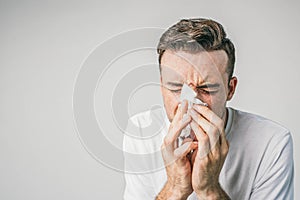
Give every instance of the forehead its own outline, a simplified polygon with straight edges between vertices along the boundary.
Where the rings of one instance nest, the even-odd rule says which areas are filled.
[[[168,50],[164,52],[161,60],[161,64],[162,76],[171,78],[190,79],[194,79],[197,77],[202,79],[206,81],[214,81],[217,79],[222,79],[227,75],[226,71],[228,58],[226,53],[222,50],[212,51],[208,52],[206,51],[195,53],[190,53],[182,51],[176,51],[176,52]]]

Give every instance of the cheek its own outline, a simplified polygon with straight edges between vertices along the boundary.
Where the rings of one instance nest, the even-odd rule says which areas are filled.
[[[223,117],[224,111],[226,104],[226,97],[223,93],[221,94],[221,93],[219,94],[210,96],[210,103],[208,103],[210,107],[219,117]]]
[[[175,95],[175,94],[166,89],[162,89],[162,93],[164,104],[169,120],[172,121],[176,112],[179,103],[178,98],[179,100],[179,95]]]

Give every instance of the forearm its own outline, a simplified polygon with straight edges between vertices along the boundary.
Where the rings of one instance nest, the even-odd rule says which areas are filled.
[[[186,200],[188,196],[189,195],[184,195],[180,192],[175,190],[173,186],[168,182],[166,182],[165,186],[163,188],[158,195],[157,194],[156,200]]]

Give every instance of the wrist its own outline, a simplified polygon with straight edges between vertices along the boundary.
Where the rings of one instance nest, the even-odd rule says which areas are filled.
[[[221,200],[230,199],[226,193],[224,191],[219,184],[217,185],[208,187],[202,190],[196,191],[196,195],[199,200],[218,200],[223,199]]]
[[[192,189],[186,188],[187,189],[181,188],[179,187],[170,183],[169,184],[170,199],[173,200],[186,200],[191,193],[192,193]]]

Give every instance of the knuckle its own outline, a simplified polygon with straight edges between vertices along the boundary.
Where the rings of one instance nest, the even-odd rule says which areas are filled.
[[[207,115],[209,116],[208,117],[209,121],[214,121],[215,120],[215,116],[211,113]]]
[[[175,160],[179,160],[183,158],[183,155],[181,151],[177,150],[175,150],[173,154],[175,159]]]
[[[223,121],[222,120],[218,120],[216,125],[220,128],[222,129],[225,125]]]
[[[207,156],[200,158],[197,159],[200,161],[199,165],[201,169],[202,167],[202,169],[207,167],[209,164],[209,160]]]
[[[205,134],[202,139],[203,143],[208,143],[209,142],[209,138],[207,134]]]
[[[176,131],[175,132],[179,129],[180,125],[179,127],[180,123],[175,123],[177,124],[173,124],[172,131],[172,132]]]
[[[210,127],[211,131],[215,134],[218,133],[219,129],[217,127],[213,126]]]
[[[229,151],[229,147],[226,145],[222,150],[222,154],[223,156],[227,156],[227,155]]]
[[[172,123],[171,123],[168,130],[169,132],[174,128],[174,124]]]
[[[163,143],[164,147],[165,147],[171,144],[172,142],[170,138],[169,137],[165,137],[164,140],[164,145]]]
[[[222,153],[222,157],[226,157],[228,153],[228,151],[223,151]]]
[[[229,152],[229,148],[226,144],[225,150],[226,154]]]
[[[198,141],[199,145],[200,146],[204,147],[208,145],[206,144],[209,144],[209,137],[206,135],[205,135],[201,138],[202,139]]]
[[[176,149],[174,152],[174,156],[176,159],[180,158],[180,154]]]
[[[203,134],[202,138],[204,142],[209,142],[209,136],[207,134]]]
[[[222,157],[221,156],[220,154],[221,154],[219,150],[218,152],[216,152],[214,156],[216,160],[218,160]]]
[[[163,142],[160,147],[161,152],[162,151],[165,151],[167,146],[167,144],[166,146],[164,142]]]
[[[177,132],[184,128],[186,126],[182,123],[178,123],[178,125],[177,123],[174,129],[175,132]]]
[[[204,111],[208,111],[208,107],[206,106],[201,106],[201,107]]]
[[[200,124],[202,120],[202,117],[198,115],[196,118],[197,122]]]
[[[222,129],[225,125],[225,122],[222,120],[220,120],[220,126]]]

